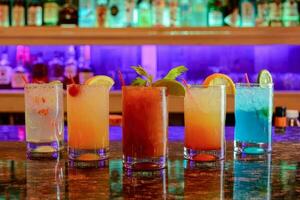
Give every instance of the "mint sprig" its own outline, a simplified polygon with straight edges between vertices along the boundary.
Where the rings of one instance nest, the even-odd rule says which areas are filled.
[[[153,76],[148,73],[142,66],[132,66],[131,68],[141,77],[138,77],[134,80],[133,81],[131,85],[138,86],[152,86],[153,82]],[[162,79],[169,80],[174,80],[188,70],[185,66],[179,66],[170,70],[166,76]]]
[[[142,66],[133,66],[130,68],[134,69],[137,74],[141,76],[142,77],[137,77],[132,83],[132,85],[139,86],[151,86],[153,81],[153,76],[148,73]]]
[[[181,75],[188,70],[185,66],[180,66],[176,67],[170,70],[168,73],[163,79],[174,80],[179,76]]]

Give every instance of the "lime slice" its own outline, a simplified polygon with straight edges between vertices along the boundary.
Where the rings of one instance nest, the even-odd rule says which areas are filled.
[[[264,69],[265,70],[261,70],[259,74],[257,79],[257,83],[260,83],[258,84],[263,85],[273,83],[272,75],[271,74],[268,70]]]
[[[185,96],[185,89],[183,85],[179,82],[175,80],[172,80],[162,79],[160,80],[159,80],[154,83],[153,84],[154,87],[167,87],[167,92],[169,95],[180,96]]]
[[[224,74],[219,73],[215,73],[209,76],[204,80],[203,85],[213,86],[220,85],[225,85],[226,87],[226,93],[229,94],[235,94],[235,85],[231,78],[228,76]]]
[[[90,85],[102,85],[109,86],[110,89],[114,84],[114,80],[108,76],[100,75],[96,76],[95,76],[89,79],[85,82],[85,84]]]

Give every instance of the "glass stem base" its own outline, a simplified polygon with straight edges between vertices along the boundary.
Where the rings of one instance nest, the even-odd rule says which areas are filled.
[[[70,161],[70,165],[72,166],[81,167],[98,167],[105,166],[106,164],[106,162],[101,162],[107,160],[109,156],[109,148],[91,149],[93,150],[72,148],[69,147],[68,149],[68,153]]]
[[[166,167],[166,156],[155,157],[145,158],[137,158],[129,156],[123,155],[123,165],[126,169],[136,171],[147,171],[158,170],[162,169]]]
[[[217,150],[195,150],[190,148],[184,147],[184,158],[188,160],[202,162],[212,162],[225,159],[224,158],[224,154],[221,149]]]
[[[63,141],[54,141],[52,142],[45,142],[41,143],[31,142],[27,142],[27,157],[30,159],[55,159],[59,158],[60,154],[64,147],[63,145]]]

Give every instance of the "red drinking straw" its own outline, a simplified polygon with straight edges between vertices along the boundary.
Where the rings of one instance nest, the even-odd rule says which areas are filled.
[[[244,74],[247,85],[250,86],[250,83],[249,78],[247,73]]]
[[[69,76],[70,81],[71,79],[71,84],[76,84],[74,78],[70,73]]]
[[[182,82],[186,89],[189,95],[192,96],[192,94],[191,94],[189,86],[187,82],[184,78],[182,78]]]
[[[23,81],[24,81],[25,84],[28,84],[29,82],[24,75],[23,73],[22,76],[21,76]]]
[[[120,81],[123,87],[124,85],[125,87],[125,82],[121,71],[119,69],[118,72],[118,76]]]

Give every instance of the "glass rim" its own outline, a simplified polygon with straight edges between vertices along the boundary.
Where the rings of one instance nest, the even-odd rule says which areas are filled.
[[[108,85],[103,85],[97,84],[99,85],[94,85],[80,84],[69,84],[65,87],[67,87],[67,89],[71,87],[72,85],[76,85],[80,87],[81,88],[88,88],[99,87],[106,88],[110,88],[110,86]]]
[[[245,83],[239,82],[234,84],[237,86],[248,87],[252,87],[267,86],[272,86],[275,84],[273,83]]]
[[[191,87],[189,88],[226,88],[226,85],[208,85],[198,84],[194,84],[189,86]]]
[[[163,87],[159,86],[161,87],[147,86],[132,86],[128,85],[130,86],[122,86],[122,90],[123,88],[130,89],[159,89],[166,90],[167,88],[168,87]]]
[[[30,89],[37,88],[44,88],[42,87],[49,88],[61,87],[64,85],[61,83],[54,84],[50,83],[29,83],[25,84],[24,88],[32,88]]]

